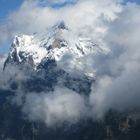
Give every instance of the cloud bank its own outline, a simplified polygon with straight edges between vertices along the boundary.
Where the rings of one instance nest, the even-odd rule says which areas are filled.
[[[94,34],[100,35],[100,31],[102,34],[106,29],[103,20],[107,20],[108,21],[112,20],[116,17],[116,13],[120,12],[121,8],[121,5],[117,4],[118,3],[111,0],[103,1],[104,0],[99,1],[85,0],[80,0],[74,5],[70,5],[57,9],[48,6],[44,7],[40,6],[37,1],[25,1],[18,10],[10,14],[7,18],[5,23],[4,23],[0,26],[0,30],[2,31],[0,36],[1,40],[6,40],[6,37],[15,35],[15,34],[20,33],[31,34],[35,32],[42,32],[46,29],[60,21],[64,21],[65,23],[70,29],[82,34],[89,34],[89,30],[95,33],[91,35],[96,35]],[[3,33],[4,35],[5,37],[3,37]]]
[[[106,41],[111,50],[109,56],[104,56],[96,58],[97,61],[95,63],[97,70],[98,79],[97,84],[95,87],[93,84],[93,92],[92,92],[90,100],[94,107],[93,112],[97,113],[99,116],[105,113],[109,108],[116,109],[120,111],[130,109],[134,107],[138,107],[140,105],[138,100],[140,99],[140,90],[139,86],[140,80],[139,74],[140,62],[139,63],[140,57],[140,49],[139,44],[140,42],[138,38],[139,38],[140,28],[138,27],[138,23],[140,23],[140,20],[136,17],[140,14],[139,5],[128,3],[128,4],[124,6],[123,10],[119,16],[119,18],[111,23],[110,27],[105,38]],[[131,16],[131,21],[130,19]]]
[[[36,121],[41,121],[46,123],[48,127],[49,126],[56,125],[56,124],[61,125],[64,123],[68,123],[72,124],[78,122],[84,117],[86,116],[86,107],[85,102],[83,97],[71,90],[67,89],[63,87],[56,87],[54,91],[46,94],[47,93],[42,93],[39,95],[34,93],[30,94],[27,95],[25,100],[26,100],[25,104],[23,108],[23,112],[25,112],[31,120]]]

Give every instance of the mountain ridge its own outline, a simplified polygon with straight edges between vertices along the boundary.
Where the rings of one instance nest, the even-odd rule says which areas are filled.
[[[99,45],[101,44],[97,44],[89,37],[82,37],[73,33],[64,23],[65,22],[60,22],[49,29],[43,33],[39,34],[27,35],[17,35],[14,37],[11,49],[6,61],[5,60],[4,69],[8,63],[15,64],[20,64],[25,62],[29,64],[33,67],[33,69],[37,70],[42,61],[47,60],[52,60],[54,59],[57,63],[62,62],[65,57],[68,58],[68,57],[73,59],[73,67],[77,67],[79,60],[79,59],[83,58],[88,55],[92,54],[103,53],[107,53],[110,51],[106,48]],[[87,75],[92,76],[94,75],[94,72],[86,72]]]

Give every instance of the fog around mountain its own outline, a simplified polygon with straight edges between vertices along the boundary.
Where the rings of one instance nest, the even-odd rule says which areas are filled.
[[[58,67],[60,66],[63,70],[67,70],[66,63],[69,71],[73,76],[71,77],[76,77],[79,72],[83,75],[89,70],[95,73],[94,81],[92,84],[90,93],[87,95],[82,95],[64,86],[61,77],[58,78],[58,82],[54,87],[54,91],[49,91],[45,89],[39,94],[35,92],[31,92],[24,94],[23,90],[20,86],[20,83],[22,86],[22,81],[27,79],[35,72],[23,70],[17,66],[8,66],[11,67],[2,71],[6,57],[1,58],[1,65],[0,83],[2,88],[10,88],[10,82],[13,77],[19,85],[18,89],[14,98],[12,101],[17,104],[22,106],[22,110],[29,120],[40,120],[48,124],[52,124],[55,122],[61,122],[65,121],[74,123],[81,119],[88,117],[95,119],[101,119],[108,110],[111,109],[122,111],[132,108],[139,107],[140,89],[139,85],[140,79],[139,74],[140,66],[139,62],[140,58],[139,41],[139,25],[140,21],[139,18],[140,13],[138,4],[128,3],[124,5],[117,1],[112,0],[104,1],[105,0],[95,1],[90,0],[86,1],[82,0],[77,2],[77,4],[64,7],[65,8],[55,9],[47,7],[41,7],[37,2],[29,1],[25,1],[21,7],[21,8],[11,14],[7,18],[7,22],[5,25],[1,25],[1,28],[4,29],[3,33],[7,36],[20,33],[30,35],[34,32],[40,33],[43,32],[57,23],[62,20],[72,32],[72,36],[90,37],[94,42],[100,46],[106,47],[109,51],[108,53],[87,54],[80,59],[81,65],[79,65],[81,72],[76,70],[77,61],[75,62],[74,67],[70,67],[74,61],[72,61],[74,56],[72,55],[66,59],[64,58],[57,62]],[[23,104],[20,97],[25,96],[25,101]],[[74,40],[70,35],[65,37],[70,40]]]
[[[139,120],[137,120],[140,106],[140,74],[139,76],[140,68],[140,26],[140,5],[138,4],[129,2],[125,3],[120,0],[84,0],[72,1],[63,7],[54,8],[47,5],[44,6],[40,1],[25,0],[19,9],[9,14],[4,24],[0,24],[0,42],[5,42],[11,39],[11,48],[9,52],[0,57],[0,105],[1,103],[0,122],[1,126],[0,139],[5,140],[9,135],[17,140],[20,138],[28,140],[34,139],[35,134],[37,140],[45,140],[44,137],[53,140],[61,139],[68,140],[81,140],[94,138],[100,140],[106,139],[105,132],[113,139],[122,140],[130,140],[139,138]],[[66,1],[60,0],[48,1],[54,4]],[[12,131],[14,126],[16,132]],[[128,115],[132,110],[132,114]]]

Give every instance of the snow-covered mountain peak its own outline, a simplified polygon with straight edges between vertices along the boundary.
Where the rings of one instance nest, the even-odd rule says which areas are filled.
[[[104,47],[100,46],[100,44],[96,44],[90,37],[85,37],[77,35],[70,30],[66,26],[63,21],[54,26],[43,33],[39,34],[37,33],[33,35],[21,35],[15,36],[12,45],[9,55],[5,63],[6,66],[9,63],[16,64],[20,64],[24,62],[26,62],[30,64],[36,70],[43,60],[54,60],[58,63],[62,61],[63,60],[64,61],[65,56],[70,56],[73,60],[73,64],[75,61],[75,65],[78,65],[79,61],[79,59],[84,57],[90,54],[105,53],[109,51]]]
[[[19,64],[23,62],[29,62],[33,67],[40,63],[42,59],[46,56],[46,49],[42,47],[39,47],[39,42],[37,42],[33,35],[17,35],[19,36],[15,36],[13,40],[12,47],[11,49],[8,57],[6,63]]]

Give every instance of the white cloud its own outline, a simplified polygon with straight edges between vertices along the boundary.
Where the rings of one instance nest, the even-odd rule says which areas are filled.
[[[45,29],[53,25],[57,22],[63,20],[70,29],[74,30],[79,33],[79,29],[81,33],[82,32],[89,34],[92,31],[91,35],[95,36],[95,34],[100,35],[99,33],[104,31],[106,28],[103,22],[103,20],[107,20],[108,21],[112,20],[116,17],[116,13],[120,12],[121,8],[121,6],[111,0],[107,0],[106,3],[104,0],[96,1],[98,0],[92,1],[93,0],[84,1],[86,0],[82,0],[77,2],[77,4],[73,5],[69,5],[61,8],[59,9],[52,8],[48,6],[47,7],[43,7],[37,4],[36,2],[32,1],[27,1],[23,2],[22,6],[16,11],[10,14],[7,18],[5,25],[5,36],[7,31],[7,36],[12,35],[19,33],[31,34],[31,33],[44,31]],[[3,24],[1,27],[2,28]]]
[[[0,89],[11,89],[10,87],[13,82],[15,82],[20,86],[23,81],[27,79],[30,74],[31,76],[32,71],[33,70],[29,69],[29,67],[24,67],[24,68],[22,71],[21,68],[15,65],[12,65],[8,64],[8,68],[7,66],[4,70],[5,61],[7,60],[7,54],[6,54],[0,57]],[[28,69],[28,72],[27,70]]]
[[[53,3],[53,4],[58,4],[58,3],[65,3],[65,2],[70,3],[70,2],[75,2],[75,0],[48,0],[48,2]],[[45,1],[45,0],[44,0]],[[47,2],[47,1],[46,2]]]
[[[140,96],[140,87],[139,89],[140,78],[139,74],[140,70],[140,48],[139,46],[140,42],[139,38],[140,34],[140,30],[139,26],[140,22],[139,18],[136,18],[140,15],[139,5],[129,3],[125,7],[124,5],[123,11],[124,12],[120,13],[119,18],[112,22],[109,26],[110,27],[106,35],[105,40],[111,50],[109,55],[107,56],[98,56],[95,61],[95,66],[97,69],[97,75],[98,79],[96,85],[93,85],[93,88],[90,100],[93,107],[93,113],[100,117],[108,110],[112,108],[112,109],[116,109],[120,111],[122,111],[133,108],[138,106],[139,107],[140,106],[139,102]]]
[[[36,121],[41,121],[45,122],[48,126],[57,125],[61,125],[65,122],[70,122],[68,123],[72,124],[77,122],[85,116],[86,108],[84,98],[78,94],[71,90],[61,87],[56,87],[54,91],[55,92],[37,94],[33,93],[31,93],[26,96],[26,101],[24,105],[23,106],[23,112],[27,115],[29,119]]]

